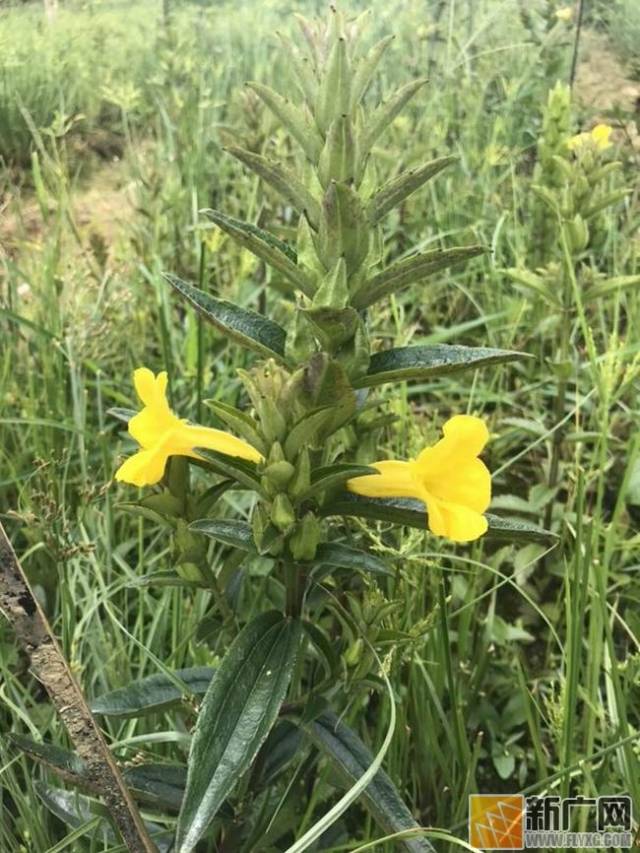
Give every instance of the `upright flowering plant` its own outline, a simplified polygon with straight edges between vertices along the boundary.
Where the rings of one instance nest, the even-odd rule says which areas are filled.
[[[239,612],[234,621],[245,623],[215,670],[189,669],[172,674],[162,688],[174,697],[204,694],[193,731],[185,779],[175,770],[154,769],[155,778],[181,788],[174,850],[187,853],[207,834],[229,851],[265,849],[303,850],[359,795],[385,833],[419,829],[403,799],[359,737],[336,714],[348,692],[366,697],[373,687],[365,668],[349,671],[364,644],[371,663],[376,651],[366,636],[341,656],[340,629],[355,619],[325,585],[332,575],[340,578],[333,588],[346,590],[354,573],[364,573],[383,584],[391,569],[384,559],[358,546],[344,519],[350,516],[422,528],[454,542],[470,542],[483,537],[538,539],[545,533],[537,528],[488,514],[492,478],[480,457],[490,436],[486,423],[478,417],[458,413],[441,425],[442,439],[426,446],[414,459],[385,459],[377,447],[387,420],[376,412],[384,399],[374,394],[380,385],[417,381],[523,358],[521,353],[496,349],[441,345],[383,349],[369,329],[370,311],[390,294],[485,252],[481,245],[443,247],[387,262],[382,233],[384,216],[457,159],[446,155],[380,179],[375,153],[385,130],[426,81],[414,79],[375,107],[365,97],[391,37],[362,51],[360,20],[350,23],[334,10],[327,28],[301,20],[302,46],[285,42],[299,92],[285,97],[259,82],[248,84],[301,150],[293,165],[275,162],[257,152],[231,144],[227,152],[254,172],[298,213],[295,247],[259,227],[216,210],[205,211],[207,219],[267,265],[280,298],[272,318],[233,303],[169,274],[166,282],[215,330],[258,357],[249,371],[238,371],[251,406],[244,410],[216,400],[207,404],[226,430],[188,423],[167,402],[167,374],[140,367],[133,378],[142,409],[117,412],[138,447],[117,469],[116,480],[147,489],[136,506],[172,530],[177,571],[192,584],[223,592],[230,607],[229,577],[213,576],[206,548],[232,549],[235,565],[261,558],[271,575],[260,614],[247,621]],[[305,736],[351,785],[350,792],[300,839],[287,809],[272,809],[268,791],[300,747]],[[146,713],[161,677],[97,698],[93,710],[108,715]],[[222,495],[236,488],[256,495],[249,518],[228,518],[220,513]],[[410,851],[431,850],[426,838],[415,834],[400,843]],[[334,613],[336,628],[329,635],[322,621]],[[189,467],[197,468],[200,476],[191,482]],[[243,795],[232,799],[239,784]]]
[[[491,496],[491,476],[480,456],[490,436],[485,422],[471,415],[455,415],[442,425],[443,437],[412,460],[388,460],[369,452],[380,437],[379,421],[370,414],[380,403],[369,391],[387,383],[419,380],[521,358],[519,352],[441,345],[383,349],[370,335],[368,316],[373,306],[398,290],[484,252],[480,245],[438,248],[386,264],[382,228],[383,217],[456,159],[446,155],[380,180],[374,150],[392,120],[426,82],[414,79],[373,109],[364,99],[390,39],[386,37],[364,53],[360,46],[360,27],[333,11],[328,28],[302,21],[303,48],[286,43],[300,97],[283,96],[261,83],[248,84],[302,151],[295,168],[233,144],[226,149],[298,211],[297,238],[295,247],[255,225],[213,209],[204,212],[210,221],[271,268],[272,281],[285,296],[276,310],[280,322],[227,301],[169,274],[167,281],[208,323],[259,357],[252,370],[239,372],[252,407],[245,411],[214,401],[211,409],[231,432],[188,424],[171,411],[166,400],[166,373],[155,376],[144,367],[135,372],[135,386],[144,408],[128,421],[129,432],[141,448],[118,468],[117,479],[137,485],[165,485],[166,489],[141,500],[175,525],[198,581],[208,583],[202,536],[248,555],[271,557],[276,594],[234,640],[206,692],[193,735],[186,788],[177,828],[177,851],[190,851],[214,823],[233,785],[247,774],[287,703],[289,716],[339,765],[339,748],[321,733],[330,730],[355,754],[366,747],[327,709],[327,680],[315,681],[304,660],[325,651],[323,633],[306,619],[327,605],[327,598],[311,595],[321,580],[337,570],[384,574],[389,569],[379,557],[344,542],[344,526],[331,519],[352,516],[424,527],[455,542],[469,542],[485,535],[539,538],[541,531],[486,514]],[[257,495],[250,520],[219,518],[215,500],[198,516],[199,501],[187,500],[187,477],[173,477],[174,467],[183,472],[185,458],[218,479],[216,498],[229,488],[250,489]],[[379,773],[377,779],[390,787],[392,802],[367,803],[383,827],[399,832],[416,824],[388,779]],[[415,838],[403,844],[414,851],[430,848],[425,839]],[[314,713],[301,712],[322,698]],[[289,691],[293,670],[297,673],[294,691]]]

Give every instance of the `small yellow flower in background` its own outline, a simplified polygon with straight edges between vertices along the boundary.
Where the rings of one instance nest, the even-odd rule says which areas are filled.
[[[559,20],[566,22],[570,22],[573,18],[574,14],[574,10],[573,6],[567,6],[559,8],[555,12],[555,17]]]
[[[416,459],[405,462],[392,460],[378,462],[371,465],[380,473],[350,479],[347,483],[348,490],[367,497],[406,497],[418,499],[427,505],[429,530],[436,535],[460,542],[476,540],[486,532],[488,524],[483,514],[489,506],[491,495],[491,478],[488,469],[478,457],[489,438],[487,427],[481,419],[467,415],[457,415],[448,420],[443,427],[444,437],[434,445],[423,450]]]
[[[199,458],[194,448],[204,448],[255,462],[261,461],[263,457],[257,450],[244,441],[221,430],[188,424],[186,420],[178,418],[170,408],[166,396],[168,377],[165,370],[156,376],[148,368],[139,368],[134,373],[134,383],[137,393],[144,405],[143,409],[129,421],[128,432],[142,448],[123,463],[115,474],[117,480],[142,487],[157,484],[163,476],[168,458],[174,455]]]
[[[567,144],[570,150],[576,151],[586,146],[594,147],[598,150],[601,151],[611,147],[612,143],[610,139],[612,131],[612,127],[604,123],[600,123],[593,128],[590,132],[583,132],[572,137],[568,140]]]

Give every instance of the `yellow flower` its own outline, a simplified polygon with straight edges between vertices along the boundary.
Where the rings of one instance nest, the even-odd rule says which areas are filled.
[[[125,461],[116,472],[116,480],[143,487],[155,484],[161,480],[169,457],[175,455],[199,458],[193,448],[206,448],[228,455],[256,462],[262,461],[263,457],[257,450],[243,440],[220,430],[188,424],[186,420],[178,418],[170,408],[166,396],[168,377],[164,371],[155,376],[148,368],[139,368],[134,373],[134,386],[145,407],[129,421],[128,431],[142,448]]]
[[[610,139],[612,129],[608,124],[600,123],[593,128],[590,132],[584,132],[576,135],[570,138],[567,143],[570,150],[578,150],[585,146],[591,146],[600,151],[605,150],[613,145]]]
[[[436,535],[460,542],[476,540],[486,532],[488,524],[483,514],[489,505],[491,497],[491,480],[489,471],[478,457],[489,438],[487,427],[481,419],[467,415],[457,415],[446,421],[443,430],[444,437],[434,445],[423,450],[416,459],[407,462],[391,460],[378,462],[371,465],[380,473],[350,479],[347,483],[348,490],[367,497],[407,497],[421,500],[427,505],[429,529]]]
[[[559,8],[555,12],[555,17],[559,20],[563,21],[568,22],[572,20],[574,14],[574,10],[572,6],[567,6]]]

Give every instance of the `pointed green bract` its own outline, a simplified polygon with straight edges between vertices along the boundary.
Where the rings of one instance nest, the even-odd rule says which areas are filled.
[[[309,159],[315,161],[319,155],[322,145],[322,137],[309,118],[289,101],[267,86],[256,82],[252,82],[247,84],[261,99],[287,129],[302,148]]]
[[[482,246],[468,246],[442,250],[438,249],[415,255],[392,264],[382,272],[365,281],[354,296],[352,302],[355,307],[360,309],[365,308],[405,286],[418,281],[448,267],[461,263],[485,253],[487,249]]]
[[[241,245],[281,274],[293,289],[298,289],[311,296],[313,292],[313,284],[298,266],[296,253],[289,246],[262,229],[214,210],[203,211],[213,222]]]
[[[367,124],[363,132],[361,142],[361,157],[366,157],[377,140],[401,111],[405,105],[427,81],[425,77],[408,83],[391,96],[389,100],[378,107]]]
[[[389,212],[400,204],[408,197],[441,171],[459,159],[455,156],[444,156],[431,161],[421,166],[403,173],[392,179],[379,189],[367,204],[367,214],[371,222],[375,224]]]
[[[319,203],[294,173],[279,164],[270,162],[264,157],[236,146],[229,146],[226,150],[250,168],[277,191],[282,197],[293,205],[300,213],[304,213],[312,225],[316,228],[320,214],[320,207]],[[285,254],[295,263],[296,259],[289,251],[285,244],[281,243],[275,247]],[[261,238],[268,233],[261,231]]]

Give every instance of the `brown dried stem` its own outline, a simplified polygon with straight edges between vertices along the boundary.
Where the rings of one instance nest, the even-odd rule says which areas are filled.
[[[117,765],[60,648],[43,611],[35,598],[3,527],[0,522],[0,608],[11,624],[18,640],[29,657],[33,674],[45,687],[65,726],[80,758],[87,764],[86,781],[103,799],[129,851],[136,853],[157,853],[157,849],[150,837]]]

